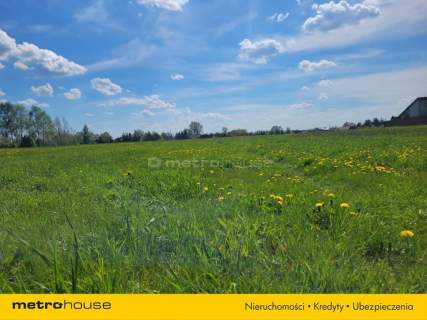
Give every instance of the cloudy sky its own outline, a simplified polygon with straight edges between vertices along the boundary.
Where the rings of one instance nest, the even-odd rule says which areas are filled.
[[[359,121],[374,117],[387,118],[398,113],[416,96],[427,96],[427,0],[353,0],[329,2],[305,0],[130,0],[77,0],[73,1],[51,0],[0,1],[0,99],[28,105],[38,104],[54,117],[65,117],[76,130],[87,124],[95,131],[109,131],[116,136],[125,131],[136,129],[174,132],[187,126],[190,120],[202,121],[206,131],[217,131],[223,126],[230,128],[267,129],[276,124],[295,129],[340,125],[346,121]]]

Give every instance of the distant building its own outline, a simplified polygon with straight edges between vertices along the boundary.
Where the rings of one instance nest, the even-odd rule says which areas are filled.
[[[419,97],[413,102],[397,117],[393,117],[390,121],[385,124],[388,126],[395,126],[416,125],[427,124],[427,97]]]

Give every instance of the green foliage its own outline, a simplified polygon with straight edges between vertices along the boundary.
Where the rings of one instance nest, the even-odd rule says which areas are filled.
[[[0,149],[0,292],[173,293],[207,292],[212,293],[300,293],[329,292],[410,293],[427,292],[427,193],[427,127],[364,129],[339,132],[169,141],[31,149]],[[410,230],[416,235],[406,238],[401,236],[401,230]],[[152,157],[158,158],[160,165],[148,166]]]

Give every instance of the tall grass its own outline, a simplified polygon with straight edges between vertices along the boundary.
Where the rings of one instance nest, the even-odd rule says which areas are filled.
[[[427,288],[427,127],[370,129],[337,133],[235,138],[53,148],[0,150],[0,292],[162,293],[309,292],[425,292]],[[153,157],[168,160],[219,160],[223,166],[148,167],[148,159]],[[416,236],[410,238],[400,237],[401,230],[412,230]],[[247,166],[248,161],[258,161],[256,166]],[[350,208],[341,208],[340,203],[348,203]],[[316,202],[324,205],[316,208]]]

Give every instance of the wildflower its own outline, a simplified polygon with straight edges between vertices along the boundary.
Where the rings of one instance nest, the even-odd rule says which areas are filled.
[[[351,206],[349,204],[344,202],[345,203],[341,203],[340,206],[340,208],[345,209],[347,209]]]
[[[323,207],[324,205],[324,203],[322,202],[318,202],[320,203],[316,203],[315,206],[318,210],[319,209]]]
[[[208,187],[204,187],[203,190],[204,192],[208,192],[209,190],[209,188]]]
[[[409,230],[403,230],[402,232],[401,230],[400,236],[406,238],[411,238],[415,236],[413,235],[415,235],[413,231]]]

